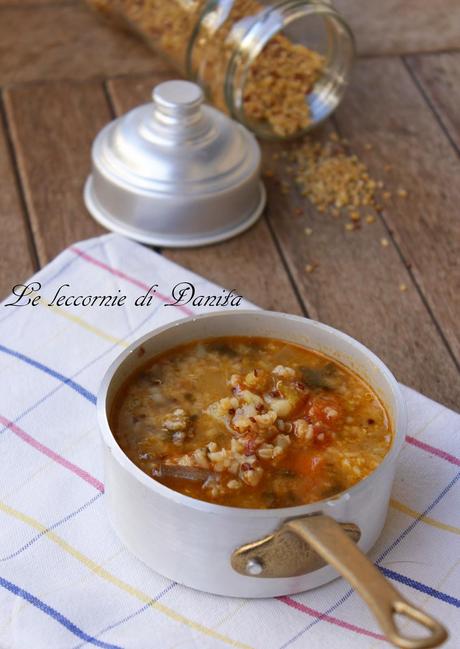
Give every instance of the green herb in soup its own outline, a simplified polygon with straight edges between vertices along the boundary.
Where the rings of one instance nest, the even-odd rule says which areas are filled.
[[[157,357],[128,379],[115,400],[116,406],[111,414],[111,425],[119,445],[132,461],[147,474],[171,488],[195,498],[229,506],[255,508],[273,508],[300,505],[335,496],[364,478],[378,466],[391,446],[392,434],[388,417],[382,403],[366,383],[343,365],[320,353],[286,342],[264,338],[226,337],[196,342],[175,348]]]

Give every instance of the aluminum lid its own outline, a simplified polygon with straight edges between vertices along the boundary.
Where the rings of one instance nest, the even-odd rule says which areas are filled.
[[[154,245],[183,247],[204,245],[230,238],[250,227],[260,215],[265,203],[265,191],[260,179],[260,149],[254,136],[245,128],[210,106],[203,104],[203,94],[198,85],[186,81],[166,81],[153,90],[153,102],[136,108],[103,128],[94,141],[92,151],[92,173],[85,184],[85,203],[92,216],[106,227],[139,241]]]

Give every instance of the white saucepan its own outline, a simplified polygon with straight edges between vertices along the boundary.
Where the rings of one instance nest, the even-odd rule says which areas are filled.
[[[328,326],[302,317],[272,312],[235,310],[230,312],[219,312],[181,320],[155,330],[139,339],[121,354],[106,372],[98,396],[98,415],[104,447],[106,500],[112,525],[127,548],[154,570],[173,580],[196,589],[221,595],[250,598],[270,597],[291,594],[317,587],[343,575],[361,595],[372,609],[388,639],[396,645],[408,649],[420,649],[437,646],[446,639],[447,633],[439,623],[407,602],[365,556],[379,537],[385,521],[397,458],[406,434],[406,409],[398,383],[385,365],[368,349],[347,335]],[[108,416],[120,386],[133,371],[158,354],[181,344],[196,340],[227,335],[270,337],[295,343],[325,353],[355,371],[373,388],[385,405],[393,426],[394,438],[391,449],[375,471],[353,487],[328,500],[287,508],[259,510],[227,507],[198,500],[181,494],[150,478],[127,457],[117,443],[110,429]],[[430,632],[418,638],[402,636],[395,622],[395,613],[403,614],[424,626]]]

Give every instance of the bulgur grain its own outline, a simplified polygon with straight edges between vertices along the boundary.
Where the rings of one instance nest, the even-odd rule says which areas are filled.
[[[361,206],[374,205],[377,186],[377,182],[372,178],[363,162],[358,159],[356,155],[351,155],[346,153],[343,142],[337,137],[331,140],[331,135],[328,141],[322,142],[310,138],[306,138],[294,148],[291,155],[296,164],[295,181],[302,195],[306,196],[316,207],[318,211],[335,210],[334,214],[339,215],[341,210],[349,209],[356,213]]]

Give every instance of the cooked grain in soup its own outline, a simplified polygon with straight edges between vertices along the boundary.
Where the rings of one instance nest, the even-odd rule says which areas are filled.
[[[390,423],[384,407],[370,387],[354,373],[336,361],[322,354],[291,343],[265,338],[227,337],[200,341],[175,348],[155,358],[128,379],[117,396],[111,418],[112,429],[119,444],[131,460],[147,474],[171,488],[192,497],[229,506],[255,508],[273,508],[300,505],[331,497],[345,490],[364,478],[376,468],[389,450],[392,440]]]

